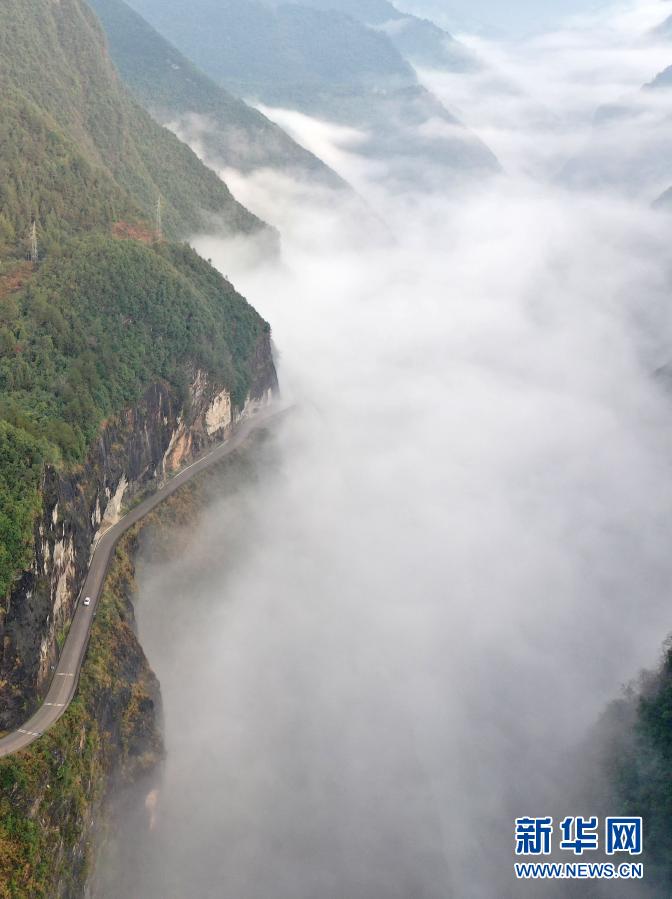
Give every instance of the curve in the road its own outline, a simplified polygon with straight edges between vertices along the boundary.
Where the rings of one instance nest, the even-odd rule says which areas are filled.
[[[0,739],[0,759],[30,745],[61,718],[74,698],[94,616],[112,555],[121,536],[164,500],[199,473],[220,461],[241,445],[251,432],[281,414],[281,410],[271,407],[241,424],[230,438],[179,472],[153,494],[128,512],[120,521],[102,535],[96,545],[67,637],[50,686],[41,706],[24,725]],[[83,597],[91,596],[91,605],[83,606]]]

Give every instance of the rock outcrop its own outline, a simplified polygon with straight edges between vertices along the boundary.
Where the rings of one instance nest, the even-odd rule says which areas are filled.
[[[154,383],[135,406],[104,425],[84,464],[68,474],[47,465],[42,482],[43,511],[36,525],[34,563],[13,589],[6,609],[0,611],[0,731],[16,727],[28,715],[46,689],[81,588],[96,537],[119,519],[123,508],[197,456],[209,444],[221,441],[237,422],[268,401],[278,386],[268,336],[257,347],[251,388],[244,408],[236,408],[229,392],[211,381],[207,373],[198,369],[181,398],[165,382]]]

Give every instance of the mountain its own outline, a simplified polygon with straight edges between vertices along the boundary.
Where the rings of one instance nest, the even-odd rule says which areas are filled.
[[[655,204],[657,208],[668,210],[672,211],[672,186],[657,199]]]
[[[480,66],[475,56],[449,33],[430,20],[402,12],[387,0],[304,0],[302,5],[317,9],[337,11],[348,15],[364,24],[378,29],[385,33],[404,58],[411,62],[414,66],[460,72],[477,70]],[[271,5],[281,5],[277,2]]]
[[[672,65],[657,75],[655,79],[650,84],[645,86],[645,89],[654,90],[664,89],[663,90],[672,88]]]
[[[473,0],[464,4],[449,2],[445,0],[395,0],[395,2],[405,13],[429,19],[452,33],[466,33],[480,36],[490,40],[505,39],[511,36],[509,26],[513,10],[509,4],[507,8],[509,14],[507,23],[497,25],[490,14],[482,15],[475,11]]]
[[[0,202],[6,222],[18,238],[26,232],[32,215],[37,215],[48,244],[55,229],[67,232],[71,226],[91,225],[95,218],[110,224],[116,214],[151,221],[158,196],[162,196],[164,228],[170,235],[185,235],[208,226],[250,232],[264,228],[263,224],[235,201],[224,184],[185,146],[151,120],[127,95],[109,61],[98,23],[87,6],[68,0],[55,4],[39,0],[34,13],[46,12],[38,34],[33,16],[20,0],[7,0],[3,4],[3,27],[0,31],[0,79],[3,83],[0,161]],[[58,190],[58,209],[53,208]]]
[[[281,129],[260,113],[226,91],[205,75],[122,0],[89,0],[105,28],[112,59],[124,80],[141,104],[150,111],[156,120],[180,133],[187,133],[197,141],[202,156],[208,163],[219,169],[231,167],[243,172],[250,172],[260,168],[270,168],[289,173],[292,177],[337,188],[346,187],[341,179],[317,158],[295,142]]]
[[[654,30],[654,35],[658,37],[668,38],[672,38],[672,15],[659,26]]]
[[[669,640],[664,645],[663,657],[656,669],[641,672],[637,680],[622,691],[621,696],[608,706],[583,749],[583,756],[592,760],[591,785],[603,783],[606,787],[603,806],[627,809],[643,819],[643,853],[640,857],[646,866],[648,886],[647,895],[654,897],[668,897],[672,891],[672,746],[672,729],[669,724],[672,713],[672,651]]]
[[[575,15],[580,16],[608,5],[606,0],[520,0],[506,3],[501,0],[396,0],[400,6],[417,15],[428,16],[450,30],[482,35],[489,38],[507,38],[519,39],[562,27],[562,22]]]
[[[269,327],[225,279],[180,240],[197,230],[253,236],[273,250],[277,235],[236,201],[221,180],[172,134],[156,123],[127,93],[108,56],[101,27],[84,0],[3,0],[0,34],[0,346],[0,731],[16,725],[41,696],[75,606],[95,535],[111,499],[151,489],[168,470],[175,452],[179,463],[212,438],[224,416],[207,411],[211,400],[233,417],[276,387]],[[162,234],[155,213],[159,195],[163,210]],[[38,247],[25,239],[34,221]]]
[[[590,139],[580,153],[566,165],[560,176],[565,184],[582,188],[614,190],[652,202],[667,188],[672,180],[672,80],[672,66],[662,72],[633,96],[625,98],[620,102],[597,110]]]
[[[341,12],[295,4],[270,7],[254,0],[175,0],[132,0],[131,5],[207,74],[236,95],[272,107],[289,108],[359,130],[361,136],[355,151],[385,165],[378,167],[385,181],[418,186],[459,182],[467,175],[478,177],[498,170],[498,163],[490,151],[418,83],[415,72],[386,35]]]
[[[415,82],[412,70],[384,35],[364,27],[349,16],[292,4],[271,8],[256,0],[198,0],[190,4],[180,0],[134,0],[130,4],[193,61],[220,83],[230,85],[237,95],[259,96],[280,79],[279,90],[285,85],[308,92],[316,89],[337,86],[344,88],[377,86],[382,82],[404,86]]]

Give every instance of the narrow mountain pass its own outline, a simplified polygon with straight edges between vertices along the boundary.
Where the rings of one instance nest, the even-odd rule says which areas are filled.
[[[172,477],[154,493],[130,510],[112,527],[105,532],[95,546],[77,607],[49,688],[42,704],[23,726],[0,738],[0,757],[7,756],[32,744],[61,718],[76,694],[80,671],[85,658],[90,630],[110,562],[116,546],[123,534],[140,521],[152,510],[183,485],[206,469],[218,463],[236,450],[256,428],[267,425],[279,412],[277,408],[270,408],[257,414],[237,427],[233,435]],[[84,603],[88,597],[91,603]]]

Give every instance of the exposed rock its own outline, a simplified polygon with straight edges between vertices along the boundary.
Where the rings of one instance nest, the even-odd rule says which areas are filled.
[[[259,345],[253,361],[252,388],[243,410],[232,408],[230,393],[211,381],[205,371],[195,371],[187,396],[180,400],[165,382],[154,383],[136,406],[104,425],[83,466],[66,473],[47,466],[42,483],[43,513],[35,528],[35,551],[33,567],[25,573],[11,595],[5,615],[0,616],[0,731],[19,725],[45,692],[58,651],[58,638],[70,622],[97,535],[120,519],[123,505],[143,493],[198,455],[208,444],[223,439],[234,424],[266,401],[278,387],[268,336]]]
[[[122,518],[122,506],[124,495],[128,487],[128,481],[125,474],[122,475],[114,493],[110,499],[105,510],[100,527],[96,534],[95,541],[117,523]],[[97,499],[96,509],[100,507]]]
[[[232,404],[231,397],[228,391],[224,390],[215,397],[212,402],[206,413],[206,428],[208,435],[212,436],[222,431],[230,426],[232,422]]]
[[[57,899],[80,899],[85,893],[87,878],[94,862],[95,848],[108,824],[108,799],[115,786],[157,776],[162,755],[160,687],[138,642],[134,628],[134,558],[138,532],[136,528],[124,536],[111,567],[101,601],[101,613],[95,620],[77,699],[60,720],[43,738],[19,754],[0,761],[0,896],[48,896]]]

